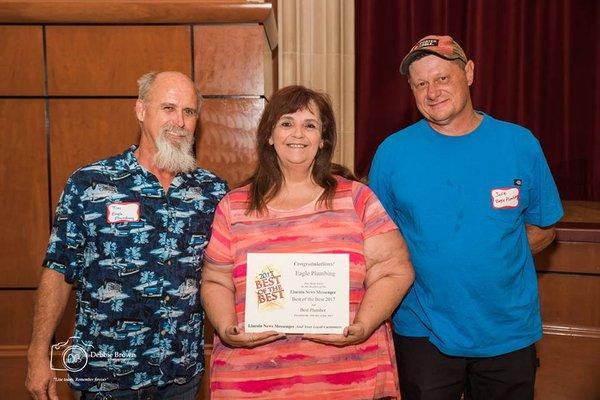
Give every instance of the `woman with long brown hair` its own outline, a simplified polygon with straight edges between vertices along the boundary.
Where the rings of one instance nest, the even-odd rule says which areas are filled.
[[[329,99],[325,95],[300,86],[290,86],[280,90],[273,95],[262,116],[257,133],[258,164],[254,173],[243,186],[231,192],[221,201],[215,215],[212,238],[207,248],[201,289],[204,308],[217,334],[211,359],[211,399],[263,398],[268,399],[312,399],[316,395],[326,399],[366,399],[399,398],[398,384],[391,331],[387,320],[413,282],[413,273],[406,246],[398,230],[370,189],[356,180],[348,170],[331,162],[336,142],[336,125]],[[247,261],[250,253],[349,254],[349,308],[350,324],[339,334],[313,334],[295,335],[272,331],[249,333],[244,331]]]

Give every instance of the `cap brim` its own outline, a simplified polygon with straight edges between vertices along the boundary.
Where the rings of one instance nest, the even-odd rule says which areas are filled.
[[[460,56],[450,57],[446,56],[434,51],[426,49],[419,49],[410,53],[405,57],[401,63],[400,68],[400,73],[403,75],[408,75],[409,68],[412,63],[419,56],[423,54],[431,54],[446,60],[451,61],[459,59],[466,63]]]

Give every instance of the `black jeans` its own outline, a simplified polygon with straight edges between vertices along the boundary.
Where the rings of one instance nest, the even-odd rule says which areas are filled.
[[[533,400],[535,374],[538,363],[535,346],[531,345],[522,349],[494,357],[457,357],[444,355],[425,337],[407,337],[394,334],[394,340],[398,365],[401,392],[403,400],[458,400],[464,392],[465,400]]]

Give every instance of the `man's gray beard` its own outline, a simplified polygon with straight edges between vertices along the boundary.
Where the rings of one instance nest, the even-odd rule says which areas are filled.
[[[196,167],[196,161],[192,151],[194,140],[193,134],[179,127],[169,125],[162,127],[156,141],[157,152],[154,157],[155,164],[159,169],[168,171],[175,174],[180,173],[188,173],[193,171]],[[167,136],[171,132],[178,135],[182,135],[181,139],[177,142],[170,140]]]

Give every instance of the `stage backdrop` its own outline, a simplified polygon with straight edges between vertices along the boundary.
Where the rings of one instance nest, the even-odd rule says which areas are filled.
[[[405,77],[398,72],[400,61],[417,40],[428,34],[448,34],[458,41],[475,64],[475,79],[471,91],[475,108],[499,118],[518,123],[532,130],[541,142],[563,199],[600,201],[600,73],[600,2],[585,0],[524,0],[502,1],[470,0],[356,0],[356,172],[362,176],[367,175],[375,149],[385,137],[417,120],[419,115]]]

